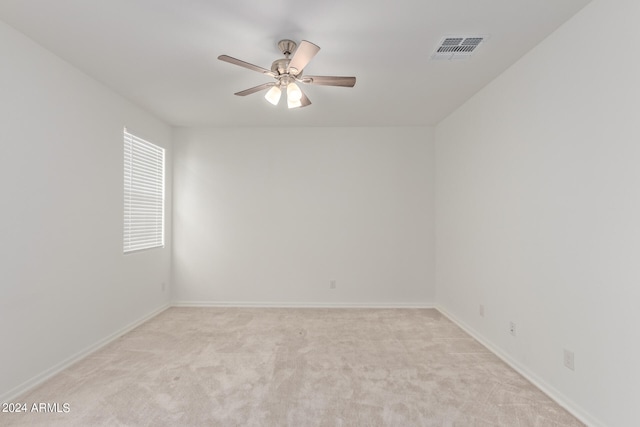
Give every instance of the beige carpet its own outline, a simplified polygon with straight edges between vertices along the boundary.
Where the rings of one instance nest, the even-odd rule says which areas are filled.
[[[30,406],[35,403],[68,403],[69,413],[40,413],[0,414],[0,425],[61,426],[288,426],[578,426],[582,424],[437,311],[428,309],[258,309],[236,308],[171,308],[16,400]]]

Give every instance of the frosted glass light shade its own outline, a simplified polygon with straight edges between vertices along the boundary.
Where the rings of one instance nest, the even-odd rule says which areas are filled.
[[[290,96],[288,96],[287,100],[288,108],[294,108],[301,107],[301,101],[300,99],[296,100],[292,100]]]
[[[302,97],[302,92],[298,86],[294,83],[289,83],[287,87],[287,96],[288,100],[293,101],[299,101]]]
[[[281,90],[278,86],[273,86],[265,95],[265,99],[269,102],[274,105],[278,105],[281,95]]]

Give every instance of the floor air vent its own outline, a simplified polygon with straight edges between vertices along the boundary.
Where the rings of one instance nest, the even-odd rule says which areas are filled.
[[[483,36],[475,36],[471,37],[443,37],[436,50],[431,57],[432,60],[441,60],[464,59],[469,58],[476,49],[483,41],[486,38]]]

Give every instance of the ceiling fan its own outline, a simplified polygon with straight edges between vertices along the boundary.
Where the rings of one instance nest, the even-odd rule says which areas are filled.
[[[303,39],[298,46],[294,41],[286,39],[279,42],[278,46],[284,57],[273,62],[270,70],[246,62],[226,55],[220,55],[217,59],[236,65],[273,77],[276,81],[262,84],[236,93],[234,95],[244,96],[269,89],[264,98],[274,105],[278,105],[283,89],[286,89],[288,109],[308,106],[312,103],[296,83],[331,86],[352,87],[356,84],[356,77],[328,76],[315,76],[303,75],[303,69],[319,51],[320,47]]]

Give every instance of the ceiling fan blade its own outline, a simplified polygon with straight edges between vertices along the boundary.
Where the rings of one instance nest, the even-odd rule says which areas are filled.
[[[275,85],[275,82],[270,82],[264,84],[247,89],[239,92],[235,93],[235,95],[240,96],[244,96],[252,94],[271,87]]]
[[[291,60],[288,67],[289,72],[294,75],[298,75],[310,61],[318,52],[320,49],[320,47],[312,43],[305,40],[302,40],[295,51]]]
[[[352,87],[356,84],[356,77],[332,76],[311,76],[305,75],[302,79],[303,83],[310,84],[331,86]]]
[[[249,69],[255,71],[265,74],[269,75],[274,76],[273,72],[264,68],[249,63],[226,55],[221,55],[217,57],[220,60]]]
[[[302,96],[300,100],[301,103],[300,108],[303,107],[310,105],[311,105],[311,102],[304,92],[302,92]]]

